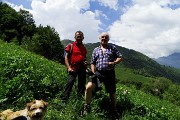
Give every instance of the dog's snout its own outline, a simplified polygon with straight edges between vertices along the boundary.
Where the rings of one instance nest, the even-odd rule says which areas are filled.
[[[42,114],[42,112],[38,112],[37,111],[36,116],[41,116]]]

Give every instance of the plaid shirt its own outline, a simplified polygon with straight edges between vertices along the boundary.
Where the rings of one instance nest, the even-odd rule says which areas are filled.
[[[113,62],[118,58],[122,57],[122,54],[118,51],[116,47],[112,45],[108,45],[103,55],[103,52],[100,46],[95,48],[93,51],[91,60],[90,64],[94,64],[96,66],[96,70],[110,70],[114,69],[114,67],[110,67],[108,64],[108,62]]]

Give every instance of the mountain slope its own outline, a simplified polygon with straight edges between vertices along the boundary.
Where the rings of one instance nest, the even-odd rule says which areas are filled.
[[[157,59],[155,59],[158,63],[162,65],[169,66],[177,68],[180,68],[180,53],[174,53],[166,57],[161,57]]]
[[[139,52],[129,49],[118,46],[117,47],[122,54],[123,54],[124,58],[123,62],[124,66],[130,68],[134,70],[140,74],[147,76],[151,76],[160,77],[164,76],[165,77],[172,80],[174,82],[180,83],[180,70],[167,67],[161,65],[154,60]]]

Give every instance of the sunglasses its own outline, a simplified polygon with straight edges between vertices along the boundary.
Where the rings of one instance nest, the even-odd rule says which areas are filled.
[[[101,38],[109,39],[108,38],[110,37],[106,36],[101,36]]]
[[[76,36],[76,38],[82,38],[82,36]]]

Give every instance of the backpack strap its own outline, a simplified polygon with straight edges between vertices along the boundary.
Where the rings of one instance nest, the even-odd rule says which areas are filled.
[[[70,47],[69,55],[68,60],[69,60],[69,64],[71,64],[71,59],[73,48],[73,44],[71,43],[69,43]]]
[[[72,43],[68,43],[70,44],[70,53],[69,51],[71,57],[72,53],[73,45]]]

